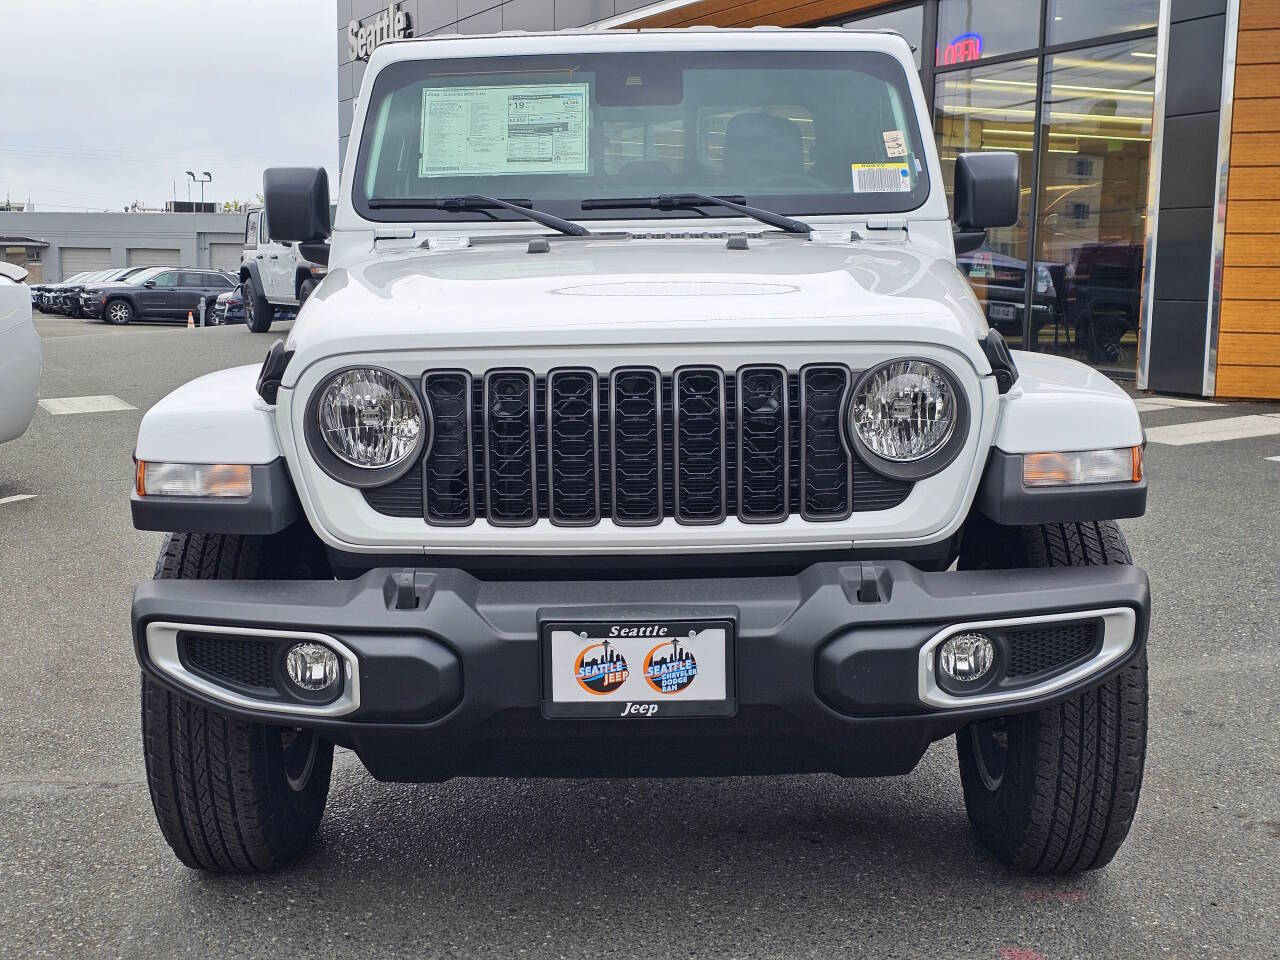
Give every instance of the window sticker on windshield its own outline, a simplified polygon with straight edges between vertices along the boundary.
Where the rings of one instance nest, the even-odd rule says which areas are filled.
[[[906,161],[865,164],[851,164],[852,172],[853,191],[859,193],[875,193],[910,192],[912,187],[909,167]]]
[[[588,83],[505,86],[424,88],[422,100],[422,135],[419,177],[588,172]]]
[[[886,155],[890,158],[895,158],[908,156],[903,133],[899,130],[893,130],[882,133],[886,149]]]

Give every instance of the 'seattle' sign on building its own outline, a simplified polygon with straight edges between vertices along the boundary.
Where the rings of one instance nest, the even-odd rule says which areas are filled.
[[[377,45],[389,39],[409,37],[413,35],[410,15],[401,9],[399,3],[388,4],[387,9],[364,21],[351,20],[347,26],[349,60],[367,59]]]

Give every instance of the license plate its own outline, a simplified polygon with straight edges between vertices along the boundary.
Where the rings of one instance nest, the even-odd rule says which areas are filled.
[[[733,715],[736,708],[733,681],[734,622],[725,620],[662,621],[621,621],[559,622],[543,624],[543,714],[549,717],[647,718]]]
[[[1017,309],[1015,305],[996,303],[991,303],[988,310],[990,318],[997,320],[1014,320],[1017,316]]]

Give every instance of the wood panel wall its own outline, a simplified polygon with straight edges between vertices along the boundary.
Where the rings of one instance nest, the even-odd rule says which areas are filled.
[[[1280,4],[1275,0],[1240,0],[1240,32],[1238,37],[1221,313],[1219,327],[1216,392],[1221,397],[1263,397],[1280,399]]]
[[[626,26],[654,28],[705,25],[724,27],[747,27],[760,25],[783,26],[800,26],[855,13],[883,5],[891,0],[700,0],[693,3],[631,23]]]

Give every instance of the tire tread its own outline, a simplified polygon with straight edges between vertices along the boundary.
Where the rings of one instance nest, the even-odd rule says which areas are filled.
[[[1021,872],[1064,875],[1096,869],[1110,862],[1127,836],[1135,814],[1143,776],[1148,714],[1146,652],[1105,683],[1060,704],[1006,719],[1010,744],[1003,783],[993,792],[982,781],[967,728],[957,738],[962,780],[969,816],[981,840],[1000,861]],[[1115,521],[1087,521],[988,530],[963,548],[961,567],[1009,568],[1127,564],[1133,562],[1122,533]]]
[[[142,679],[142,729],[149,791],[160,829],[179,860],[187,866],[212,872],[245,873],[277,869],[295,861],[303,852],[319,825],[329,789],[333,745],[320,742],[311,778],[301,792],[290,791],[284,781],[278,729],[233,718],[177,694],[145,675]],[[272,569],[285,569],[285,560],[269,565],[268,547],[277,552],[288,542],[253,536],[168,534],[157,561],[155,577],[165,579],[252,579]]]

